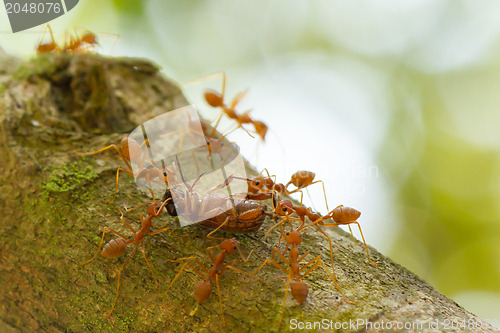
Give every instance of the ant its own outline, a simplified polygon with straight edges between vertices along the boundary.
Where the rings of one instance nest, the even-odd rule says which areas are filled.
[[[253,124],[255,131],[264,142],[268,130],[268,126],[261,121],[255,121],[249,116],[250,110],[242,114],[238,114],[236,110],[237,105],[246,95],[247,91],[244,91],[237,94],[231,102],[230,105],[226,105],[224,99],[225,99],[226,81],[226,74],[223,72],[214,75],[222,76],[222,89],[220,93],[213,90],[207,90],[204,95],[205,100],[210,106],[223,109],[217,120],[210,136],[212,137],[224,113],[230,118],[236,121],[239,129],[244,124]]]
[[[88,31],[80,38],[75,30],[75,37],[70,35],[69,38],[69,42],[62,47],[60,47],[55,43],[55,39],[51,27],[47,24],[41,38],[39,43],[36,49],[37,53],[85,53],[92,52],[96,46],[100,45],[99,44],[96,39],[96,35],[93,33]],[[48,29],[51,39],[49,43],[43,43],[43,39]]]
[[[220,139],[218,139],[211,137],[205,137],[209,153],[210,154],[206,157],[208,158],[213,153],[218,153],[222,160],[222,152],[224,148],[224,144],[225,144],[223,140],[231,133],[238,129],[238,127],[236,127],[222,136]],[[244,128],[242,128],[247,134],[253,138],[253,136]],[[231,152],[235,150],[233,149],[229,149]]]
[[[219,283],[219,279],[227,269],[230,269],[250,277],[251,275],[231,265],[238,261],[236,259],[224,264],[225,260],[226,254],[233,254],[237,249],[243,262],[247,262],[248,259],[253,251],[252,250],[246,259],[243,256],[239,247],[239,242],[234,238],[229,239],[214,237],[212,235],[224,226],[229,220],[229,216],[224,223],[207,235],[207,238],[222,241],[219,245],[208,247],[207,252],[214,266],[209,271],[199,260],[194,257],[188,257],[171,260],[167,259],[167,261],[174,262],[189,260],[191,260],[183,264],[165,292],[162,296],[166,295],[174,283],[189,263],[196,263],[203,272],[196,268],[195,269],[196,274],[202,279],[196,283],[194,290],[194,297],[199,304],[203,303],[210,297],[212,290],[212,281],[215,281],[217,288],[218,297],[224,325],[225,327],[226,325]],[[211,250],[216,248],[220,248],[220,250],[215,257],[212,255]]]
[[[71,36],[69,38],[69,43],[63,47],[62,52],[73,53],[92,53],[99,44],[97,41],[95,34],[89,31],[83,34],[81,38],[79,38],[75,30],[75,37]]]
[[[307,298],[308,294],[308,285],[302,280],[320,265],[325,270],[332,280],[337,289],[347,302],[353,304],[353,302],[348,300],[342,292],[337,282],[337,279],[334,272],[331,274],[320,256],[318,256],[308,262],[301,268],[299,265],[309,254],[310,250],[299,257],[299,251],[298,246],[302,242],[302,237],[300,231],[304,228],[299,228],[295,231],[292,226],[290,230],[285,232],[285,240],[287,244],[285,251],[282,254],[277,247],[273,247],[273,256],[275,252],[288,266],[288,268],[283,267],[279,262],[272,259],[266,259],[262,265],[253,273],[249,279],[242,281],[245,282],[249,282],[266,264],[270,264],[287,274],[287,281],[283,303],[283,308],[285,305],[287,296],[289,287],[290,287],[292,296],[299,304],[303,304]],[[289,260],[284,256],[289,246],[291,246],[289,253]],[[284,313],[283,311],[279,320],[278,327],[281,325]],[[308,270],[304,273],[300,273],[306,269]],[[288,220],[288,217],[283,218]]]
[[[312,212],[310,207],[305,207],[301,205],[294,205],[292,201],[288,199],[278,201],[273,195],[273,211],[276,216],[282,217],[282,219],[282,220],[269,229],[265,235],[266,238],[273,229],[279,225],[281,230],[279,241],[280,246],[283,232],[283,222],[290,220],[300,221],[299,229],[305,228],[305,216],[312,222],[318,221],[322,216],[317,213]],[[316,223],[315,225],[317,230],[327,238],[329,245],[331,264],[332,270],[334,270],[333,257],[333,247],[331,239]],[[294,218],[289,218],[290,214],[291,215],[295,213],[298,217],[298,220]],[[283,218],[287,218],[285,221]]]
[[[148,217],[144,218],[142,212],[139,216],[141,224],[141,228],[138,232],[128,223],[124,220],[124,214],[118,207],[116,208],[121,214],[120,219],[130,231],[134,234],[132,237],[128,238],[122,234],[108,227],[104,227],[102,237],[97,251],[91,259],[83,263],[84,266],[93,261],[101,250],[102,245],[106,232],[109,231],[120,237],[120,238],[113,239],[106,244],[101,252],[102,256],[109,258],[113,258],[123,254],[128,244],[134,244],[134,249],[119,269],[117,285],[116,296],[111,309],[107,316],[111,316],[116,304],[119,294],[120,281],[121,273],[125,266],[135,253],[140,245],[142,247],[142,251],[144,258],[155,281],[155,290],[158,286],[158,281],[146,256],[146,252],[144,242],[144,235],[155,235],[167,231],[174,233],[164,225],[154,232],[150,231],[153,224],[152,219],[159,216],[167,203],[167,201],[160,203],[155,201],[148,205],[147,212]]]
[[[311,223],[302,226],[302,229],[310,226],[315,225],[319,229],[318,225],[329,227],[336,227],[340,225],[347,225],[352,236],[353,235],[352,230],[349,224],[355,224],[357,225],[361,235],[366,252],[368,261],[373,265],[377,265],[379,262],[374,262],[370,259],[369,252],[360,224],[357,220],[360,216],[361,212],[353,208],[349,207],[344,207],[343,205],[339,205],[334,209],[324,216],[315,220],[311,219]],[[323,221],[327,219],[332,219],[335,223],[324,223]],[[323,233],[325,236],[327,235]],[[330,244],[331,247],[331,241]]]
[[[121,139],[120,148],[113,144],[93,152],[85,153],[75,152],[76,154],[81,156],[98,154],[109,149],[114,149],[118,154],[125,164],[126,169],[119,167],[116,172],[116,180],[115,191],[112,199],[107,201],[107,203],[111,203],[115,201],[118,190],[118,186],[120,171],[134,178],[134,173],[131,162],[135,162],[139,165],[140,171],[136,178],[145,178],[149,180],[161,179],[165,183],[167,182],[165,169],[163,172],[158,168],[155,167],[150,169],[146,169],[142,167],[146,158],[146,153],[143,154],[142,146],[135,140],[126,136]]]
[[[317,183],[321,183],[323,188],[324,197],[327,210],[329,211],[324,183],[322,180],[318,180],[314,181],[315,173],[308,171],[301,170],[296,172],[291,176],[291,180],[285,185],[285,195],[289,195],[297,192],[301,192],[301,205],[302,203],[302,194],[301,190],[307,187]],[[289,192],[288,188],[292,184],[297,188]]]
[[[257,200],[269,199],[272,195],[264,195],[265,192],[270,193],[276,192],[285,195],[290,195],[299,192],[301,193],[301,198],[300,203],[302,206],[303,196],[302,190],[311,185],[318,183],[322,184],[326,207],[329,211],[324,184],[325,183],[321,180],[314,181],[315,175],[313,172],[307,171],[298,171],[293,174],[290,181],[286,185],[278,183],[271,178],[277,179],[274,175],[270,177],[268,169],[263,169],[257,177],[247,180],[248,186],[249,198]],[[297,187],[296,189],[288,190],[289,185],[292,184]],[[265,170],[267,177],[263,177],[262,174]]]

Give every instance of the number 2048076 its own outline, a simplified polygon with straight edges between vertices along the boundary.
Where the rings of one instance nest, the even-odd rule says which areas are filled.
[[[5,5],[7,14],[11,14],[13,13],[17,14],[22,13],[29,13],[33,14],[38,13],[56,13],[56,14],[60,13],[62,9],[60,3],[45,2],[34,2],[21,4],[19,3],[12,3],[6,2]]]

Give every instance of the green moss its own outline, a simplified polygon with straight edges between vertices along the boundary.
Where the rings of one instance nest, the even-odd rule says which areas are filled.
[[[18,67],[13,75],[14,78],[22,80],[27,79],[34,75],[39,75],[45,73],[49,74],[55,72],[56,68],[53,61],[50,60],[48,56],[44,55],[39,55],[33,58],[29,62],[23,63]]]
[[[63,164],[53,169],[48,179],[42,186],[46,194],[61,192],[68,192],[73,191],[79,188],[84,184],[90,182],[96,178],[97,178],[97,174],[90,165],[82,166],[82,162],[76,162],[69,164]],[[86,198],[80,196],[81,200]]]

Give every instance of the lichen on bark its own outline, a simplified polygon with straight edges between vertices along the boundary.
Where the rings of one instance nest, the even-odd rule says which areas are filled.
[[[2,166],[0,200],[2,221],[0,228],[0,331],[155,331],[252,332],[289,330],[288,322],[292,319],[311,322],[326,319],[336,322],[366,320],[374,325],[384,322],[420,322],[426,329],[431,322],[480,320],[454,302],[439,293],[412,273],[370,248],[371,256],[380,262],[376,267],[368,263],[362,246],[340,229],[330,233],[334,246],[334,265],[340,286],[348,298],[357,302],[353,305],[344,301],[325,272],[318,268],[306,278],[310,292],[306,302],[300,306],[289,296],[282,308],[286,275],[271,266],[262,271],[262,280],[245,284],[237,273],[229,271],[220,280],[227,328],[223,326],[215,287],[209,300],[201,305],[194,301],[191,293],[198,278],[192,270],[182,274],[167,296],[161,296],[179,268],[179,264],[165,261],[193,255],[209,266],[206,248],[216,244],[205,238],[207,230],[199,226],[179,227],[175,218],[162,215],[162,221],[169,221],[175,234],[165,233],[146,239],[147,255],[160,281],[159,290],[154,290],[154,282],[141,254],[137,253],[124,270],[117,306],[110,320],[103,315],[111,306],[115,297],[117,273],[126,256],[109,259],[100,256],[86,267],[81,265],[95,253],[104,226],[130,234],[120,220],[114,205],[135,206],[149,199],[128,176],[122,177],[116,204],[106,204],[114,192],[115,172],[120,162],[114,152],[83,158],[72,151],[92,151],[113,143],[118,144],[121,136],[151,117],[188,104],[178,87],[158,72],[157,66],[146,60],[123,58],[106,58],[96,55],[43,55],[24,62],[0,52],[0,162]],[[254,251],[249,262],[237,267],[249,272],[255,270],[271,253],[278,240],[277,232],[265,240],[264,233],[273,224],[268,218],[260,231],[253,234],[236,236],[244,253]],[[329,242],[312,227],[303,237],[300,252],[311,251],[310,258],[321,255],[328,264]],[[499,331],[486,326],[469,331],[488,332]],[[283,310],[284,320],[280,330],[276,325]],[[347,332],[364,330],[363,326],[341,330]],[[448,332],[461,332],[465,330],[459,327]]]

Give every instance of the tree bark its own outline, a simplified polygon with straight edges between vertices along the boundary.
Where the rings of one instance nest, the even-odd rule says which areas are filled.
[[[191,295],[198,278],[191,268],[181,275],[166,296],[162,295],[182,264],[165,261],[194,255],[210,269],[206,248],[218,243],[206,239],[207,230],[200,226],[178,227],[177,219],[164,214],[159,219],[169,223],[176,236],[167,232],[145,238],[147,255],[160,283],[158,290],[140,250],[123,270],[118,301],[112,317],[108,318],[103,314],[111,308],[115,296],[118,272],[130,251],[120,257],[111,259],[100,256],[86,266],[81,265],[96,252],[104,225],[130,236],[114,207],[118,205],[136,206],[151,199],[138,190],[130,176],[122,176],[116,203],[107,204],[114,191],[116,167],[123,166],[114,151],[87,157],[76,156],[73,151],[89,152],[119,142],[120,138],[139,124],[155,116],[188,104],[179,88],[159,73],[157,66],[145,60],[124,58],[106,58],[96,55],[42,55],[23,62],[0,51],[0,163],[2,167],[0,199],[1,214],[0,237],[0,332],[34,331],[147,331],[255,332],[292,330],[289,322],[294,319],[305,324],[323,320],[334,328],[343,324],[342,332],[408,331],[499,332],[435,290],[411,272],[370,248],[371,258],[380,262],[375,267],[368,262],[363,247],[340,229],[329,232],[333,242],[335,271],[342,291],[355,305],[344,301],[323,268],[315,269],[305,280],[309,287],[309,296],[304,304],[299,305],[290,295],[282,306],[287,275],[271,265],[262,269],[261,279],[242,284],[244,277],[233,271],[226,271],[219,281],[227,326],[223,326],[222,317],[215,285],[209,300],[199,306]],[[272,246],[277,246],[278,231],[266,239],[263,234],[274,224],[268,217],[260,230],[251,234],[226,236],[237,238],[244,254],[254,251],[248,263],[236,265],[246,272],[252,272],[266,259],[271,257]],[[310,251],[309,259],[320,255],[330,267],[328,239],[310,227],[299,247],[301,254]],[[396,327],[397,323],[413,325],[414,329]],[[131,215],[134,227],[138,227],[138,215]],[[277,323],[284,310],[284,317],[280,329]],[[325,326],[315,331],[329,331]],[[234,253],[227,260],[237,259]],[[108,234],[105,241],[115,238]]]

